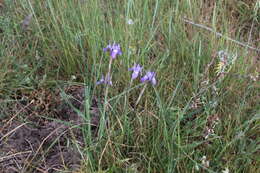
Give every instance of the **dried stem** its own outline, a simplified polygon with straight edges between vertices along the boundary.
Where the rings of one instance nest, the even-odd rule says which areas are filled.
[[[147,86],[147,85],[146,83],[143,89],[142,89],[137,100],[135,104],[135,106],[137,106],[145,90]]]
[[[256,50],[254,51],[260,52],[260,49],[258,49],[249,45],[245,43],[240,42],[224,35],[220,33],[215,31],[211,28],[201,24],[198,24],[192,21],[185,19],[182,20],[187,23],[198,27],[214,33],[216,36],[223,37],[228,40],[237,44],[244,47],[251,49],[252,50]]]
[[[104,111],[106,112],[107,107],[108,103],[107,99],[108,95],[108,92],[109,86],[107,83],[105,91],[105,100]],[[108,78],[111,77],[111,68],[113,59],[111,57],[109,63],[108,71],[105,78],[108,77]]]

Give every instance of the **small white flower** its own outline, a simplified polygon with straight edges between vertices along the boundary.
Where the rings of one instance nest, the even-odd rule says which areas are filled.
[[[74,76],[73,74],[71,77],[71,80],[75,80],[76,78],[75,74]]]
[[[228,53],[227,51],[223,50],[222,50],[217,53],[218,55],[219,61],[216,68],[217,75],[222,74],[228,73],[231,69],[235,62],[237,58],[237,54]]]
[[[207,127],[206,127],[204,131],[204,138],[207,139],[209,139],[207,138],[211,135],[215,135],[214,130],[213,128]]]
[[[249,78],[255,82],[257,81],[258,77],[253,75],[249,75]]]
[[[127,24],[129,25],[133,25],[134,23],[135,22],[131,19],[127,19]]]
[[[201,159],[201,163],[203,166],[208,168],[209,166],[209,162],[206,157],[207,156],[203,156]]]
[[[229,169],[228,168],[224,168],[226,169],[221,172],[223,173],[229,173]]]

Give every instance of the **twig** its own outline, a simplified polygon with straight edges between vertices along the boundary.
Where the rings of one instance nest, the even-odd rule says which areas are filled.
[[[14,116],[9,119],[7,123],[6,122],[0,130],[0,132],[4,131],[2,130],[5,129],[6,126],[16,117],[24,110],[28,107],[33,103],[34,103],[34,101],[33,99],[30,103],[25,106],[21,108],[22,109],[18,111]]]
[[[240,41],[235,40],[220,33],[215,31],[211,28],[201,24],[198,24],[192,21],[185,19],[183,19],[183,21],[190,24],[206,30],[214,33],[216,36],[223,37],[226,39],[239,45],[250,49],[253,50],[258,51],[256,52],[260,52],[260,49],[258,49],[254,47],[248,45],[248,44],[240,42]]]
[[[32,160],[28,161],[28,164],[23,167],[23,170],[26,170],[30,164],[35,158],[39,152],[43,145],[47,140],[47,139],[53,135],[55,132],[56,134],[58,130],[64,126],[61,126],[57,128],[52,131],[48,136],[43,139],[43,140],[34,154],[34,156],[30,159]],[[63,133],[65,132],[64,130]]]
[[[137,100],[135,104],[135,106],[137,106],[145,90],[147,86],[147,84],[145,84],[145,85],[141,91]]]
[[[99,161],[99,167],[101,167],[101,165],[102,159],[108,144],[110,141],[108,139],[107,141],[104,148],[101,153],[101,155]]]
[[[3,136],[0,140],[1,141],[6,137],[8,136],[15,131],[26,124],[28,123],[24,123],[20,125],[15,128]]]
[[[20,152],[8,155],[0,158],[0,162],[2,162],[6,160],[9,160],[18,155],[21,155],[30,153],[33,151],[23,151],[25,152]]]
[[[249,34],[248,41],[248,46],[251,41],[252,36],[252,32],[254,25],[254,19],[253,22],[252,22]]]
[[[111,74],[111,68],[113,59],[111,58],[110,58],[108,70],[107,75],[106,74],[105,81],[107,76],[108,79],[108,82],[110,82]],[[108,92],[109,84],[107,84],[105,90],[105,102],[104,109],[105,113],[108,105],[107,96],[108,98]]]

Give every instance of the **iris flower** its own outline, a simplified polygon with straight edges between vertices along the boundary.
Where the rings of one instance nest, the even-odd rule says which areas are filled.
[[[110,51],[110,55],[112,59],[114,59],[118,56],[116,55],[122,55],[122,52],[119,44],[114,43],[111,45],[112,44],[107,45],[107,47],[102,50],[105,51],[103,52]]]
[[[137,78],[141,72],[142,70],[142,66],[138,65],[140,64],[135,64],[133,67],[128,69],[129,71],[133,71],[132,74],[131,79],[133,80]]]
[[[157,82],[155,78],[156,73],[154,72],[148,71],[145,76],[142,77],[141,80],[142,83],[147,82],[151,82],[152,85],[156,85]]]
[[[105,79],[103,75],[102,75],[101,79],[97,82],[96,83],[97,85],[102,84],[112,85],[112,83],[110,75],[106,75]]]

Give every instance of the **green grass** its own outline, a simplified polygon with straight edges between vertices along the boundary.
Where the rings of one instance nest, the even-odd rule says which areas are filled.
[[[5,5],[0,17],[1,40],[0,51],[0,99],[9,100],[14,91],[22,89],[28,92],[41,88],[45,89],[59,87],[60,82],[71,81],[72,74],[77,77],[76,82],[85,84],[90,87],[85,92],[90,96],[105,97],[105,88],[95,84],[107,71],[109,60],[109,55],[101,50],[112,40],[122,45],[123,55],[116,58],[112,63],[113,86],[108,88],[108,94],[106,98],[111,107],[106,113],[110,123],[108,130],[104,124],[100,127],[98,140],[92,140],[90,132],[85,135],[88,146],[82,152],[85,158],[82,164],[82,172],[220,172],[226,168],[233,172],[260,172],[260,166],[259,150],[260,146],[260,93],[259,76],[257,81],[253,81],[249,76],[259,75],[259,53],[260,46],[259,42],[260,12],[260,3],[256,0],[241,0],[237,1],[221,0],[215,2],[199,0],[125,0],[121,1],[71,0],[43,1],[21,0],[12,1],[6,0]],[[128,69],[135,63],[140,63],[145,69],[155,71],[158,84],[153,87],[149,84],[144,92],[138,105],[135,109],[131,107],[136,101],[144,85],[140,85],[137,79],[130,84],[131,75]],[[237,59],[231,66],[230,70],[223,78],[217,77],[216,69],[219,62],[217,54],[221,49],[233,54],[237,54]],[[219,122],[214,127],[215,134],[210,135],[206,140],[203,136],[205,129],[209,124],[209,118],[215,115],[219,117]],[[26,30],[22,30],[20,23],[30,14],[34,15],[31,22]],[[204,28],[185,22],[184,18],[213,30],[209,31]],[[200,159],[204,156],[209,160],[209,167],[205,167]],[[191,109],[190,105],[198,99],[198,108]],[[129,25],[125,22],[131,18],[135,24]],[[230,38],[246,45],[241,46],[228,38]],[[253,51],[249,46],[259,49]],[[212,61],[210,68],[206,71],[208,65]],[[85,116],[89,118],[89,114],[87,110]],[[209,81],[205,86],[202,81]],[[223,34],[220,38],[216,32]],[[200,170],[196,171],[196,165]]]

